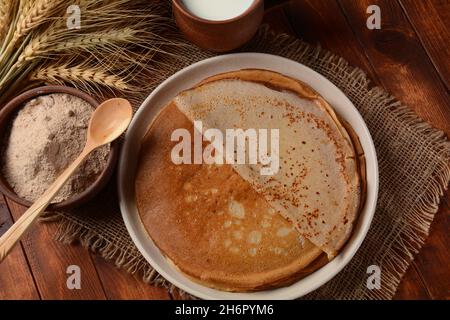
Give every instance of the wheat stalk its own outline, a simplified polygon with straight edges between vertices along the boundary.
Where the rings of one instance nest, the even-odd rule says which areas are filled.
[[[3,17],[2,19],[3,21],[0,27],[3,31],[3,37],[0,33],[0,39],[2,39],[2,44],[0,48],[0,57],[2,56],[8,45],[13,36],[15,28],[18,18],[18,14],[20,3],[13,0],[0,0],[3,2],[1,7]],[[1,66],[1,59],[0,64]]]
[[[24,12],[28,10],[31,6],[32,5],[32,1],[35,1],[33,0],[18,0],[19,4],[19,12]]]
[[[20,0],[18,8],[18,18],[15,25],[15,30],[13,35],[6,48],[0,57],[0,64],[12,52],[18,41],[28,34],[34,29],[48,21],[47,19],[56,11],[58,10],[63,2],[63,0],[39,0],[35,1],[27,0]]]
[[[4,39],[6,35],[8,28],[9,22],[11,18],[11,15],[13,4],[12,0],[0,0],[0,40]]]
[[[89,53],[96,58],[102,57],[97,63],[106,69],[110,69],[104,61],[105,59],[109,62],[114,60],[103,58],[107,54],[118,55],[120,52],[121,59],[114,61],[119,65],[135,64],[144,67],[140,61],[149,54],[147,53],[138,53],[128,50],[125,46],[139,42],[143,42],[138,35],[139,31],[127,27],[122,29],[90,33],[70,38],[65,41],[61,41],[57,33],[45,33],[34,39],[27,45],[13,66],[9,67],[9,73],[5,78],[27,65],[28,62],[38,59],[47,58],[53,55],[57,56],[61,54],[74,55],[80,52]],[[158,51],[157,47],[151,48],[146,45],[144,45],[148,51]]]
[[[44,34],[34,39],[27,45],[18,59],[19,66],[27,61],[33,60],[42,56],[46,56],[57,53],[66,52],[73,55],[74,50],[84,50],[88,51],[89,49],[99,47],[103,48],[112,47],[122,44],[131,43],[136,40],[137,31],[130,28],[124,28],[124,29],[105,31],[107,32],[97,32],[78,36],[71,38],[66,41],[57,41],[58,36],[53,36],[48,34]]]
[[[120,77],[106,73],[103,69],[97,68],[86,68],[81,65],[72,67],[65,65],[59,66],[51,66],[40,68],[30,75],[30,80],[35,81],[41,81],[54,84],[72,83],[78,86],[81,84],[86,87],[89,87],[93,84],[99,87],[104,86],[123,91],[129,90],[130,88]]]
[[[60,6],[63,2],[63,0],[39,0],[35,1],[27,0],[20,0],[18,6],[17,19],[14,24],[15,27],[14,32],[8,41],[5,49],[1,51],[0,60],[0,74],[1,78],[0,85],[0,90],[2,85],[9,80],[8,76],[10,76],[12,71],[7,69],[14,65],[14,61],[11,62],[11,55],[19,41],[22,40],[21,47],[23,48],[26,43],[30,38],[31,31],[48,21],[47,19],[60,8]],[[13,53],[13,57],[17,58],[17,53]],[[23,39],[27,34],[27,38]]]
[[[174,25],[168,15],[164,16],[163,12],[169,12],[170,3],[165,0],[72,0],[68,3],[61,0],[19,0],[11,0],[14,4],[14,20],[9,29],[6,50],[0,51],[0,103],[22,88],[39,83],[66,84],[97,94],[131,93],[132,97],[143,97],[161,78],[163,65],[174,61],[177,57],[175,48],[179,47],[178,35],[171,40],[166,39],[173,36]],[[68,30],[66,26],[65,7],[71,4],[78,4],[82,12],[82,28],[78,30]]]
[[[47,21],[46,18],[50,17],[52,13],[59,8],[63,1],[59,0],[39,0],[37,1],[28,1],[23,5],[21,14],[19,17],[19,21],[17,25],[13,40],[15,42],[33,29]]]

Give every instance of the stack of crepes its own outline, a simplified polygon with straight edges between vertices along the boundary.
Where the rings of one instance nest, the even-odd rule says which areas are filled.
[[[349,238],[364,202],[365,186],[365,167],[362,149],[352,128],[338,117],[331,106],[306,84],[280,74],[264,70],[241,70],[208,78],[192,89],[182,92],[167,105],[152,122],[142,144],[140,158],[136,176],[136,200],[141,220],[149,235],[162,252],[181,272],[204,285],[226,291],[256,291],[288,285],[318,269],[336,256]],[[196,129],[193,123],[202,121],[203,130],[217,129],[225,133],[227,128],[279,130],[279,168],[274,175],[261,175],[262,164],[174,164],[171,154],[178,141],[172,141],[173,130],[185,128],[194,136]],[[192,140],[192,152],[196,149]]]

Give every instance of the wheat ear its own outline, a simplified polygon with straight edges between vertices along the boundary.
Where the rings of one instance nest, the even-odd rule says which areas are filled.
[[[57,84],[69,83],[78,86],[81,84],[88,89],[95,85],[96,88],[104,86],[114,89],[125,91],[129,89],[129,87],[120,77],[106,73],[103,69],[93,68],[86,69],[81,66],[77,66],[71,67],[65,65],[61,66],[50,66],[41,68],[30,75],[30,80],[35,81],[43,81],[48,83]]]
[[[20,0],[18,16],[15,26],[15,29],[13,34],[5,49],[1,52],[0,59],[0,63],[3,69],[5,64],[10,64],[10,62],[4,62],[9,59],[11,54],[18,43],[25,35],[30,38],[31,33],[34,29],[50,20],[48,20],[55,11],[59,9],[64,0],[39,0],[35,1],[27,0]],[[26,45],[25,41],[22,41],[21,46]],[[2,77],[4,72],[2,70]]]
[[[36,1],[29,1],[24,4],[19,19],[14,36],[14,42],[22,37],[33,29],[42,24],[46,22],[53,12],[61,5],[62,1],[60,0],[40,0]]]
[[[136,35],[138,31],[128,28],[122,29],[91,33],[70,38],[66,40],[58,41],[58,35],[54,35],[47,33],[42,34],[31,41],[25,48],[22,54],[19,56],[18,61],[19,66],[26,61],[30,61],[41,56],[46,56],[57,53],[66,52],[73,54],[73,50],[83,50],[88,51],[95,47],[104,49],[108,48],[112,48],[117,45],[123,43],[127,44],[136,41]]]
[[[12,15],[11,12],[13,4],[12,1],[14,0],[0,0],[0,40],[4,39],[5,36],[7,32],[10,19]]]

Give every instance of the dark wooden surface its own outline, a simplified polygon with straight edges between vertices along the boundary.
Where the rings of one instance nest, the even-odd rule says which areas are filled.
[[[383,87],[413,109],[424,119],[450,136],[450,101],[449,94],[450,72],[450,0],[268,0],[265,21],[278,31],[289,33],[313,43],[318,43],[366,71],[375,84]],[[166,290],[146,285],[135,276],[130,275],[77,245],[64,245],[52,239],[57,226],[53,224],[38,224],[21,242],[0,266],[0,299],[181,299],[177,293],[169,294]],[[395,299],[450,299],[450,267],[449,236],[450,192],[446,192],[442,199],[440,207],[425,245],[408,270],[398,289]],[[24,208],[0,196],[0,235],[23,213]],[[66,268],[72,264],[80,265],[82,272],[82,290],[69,290],[66,286]],[[372,4],[380,5],[382,17],[382,29],[371,31],[366,28],[366,8]]]

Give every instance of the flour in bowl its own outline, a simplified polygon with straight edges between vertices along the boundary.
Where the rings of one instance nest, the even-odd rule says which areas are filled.
[[[80,98],[67,94],[57,93],[38,97],[26,103],[13,119],[10,127],[5,137],[1,154],[1,167],[2,175],[18,196],[29,201],[35,201],[77,157],[81,152],[85,144],[88,124],[94,109],[89,103]],[[76,194],[81,193],[97,179],[106,166],[110,149],[109,145],[100,148],[91,153],[60,191],[54,199],[53,203],[61,202]]]

